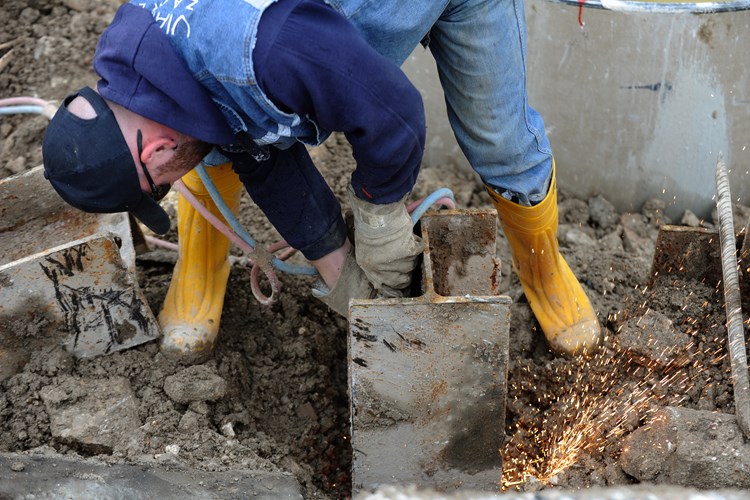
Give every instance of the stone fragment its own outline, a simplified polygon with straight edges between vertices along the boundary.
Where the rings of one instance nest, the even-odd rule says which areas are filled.
[[[97,2],[90,0],[62,0],[63,5],[73,10],[80,12],[93,12],[97,6]]]
[[[651,224],[657,227],[663,224],[671,224],[672,222],[670,218],[666,214],[666,201],[655,198],[646,201],[643,206],[641,211],[648,219]]]
[[[705,489],[730,488],[750,488],[750,444],[746,443],[734,415],[673,407],[665,407],[657,412],[650,423],[636,430],[624,440],[620,463],[623,470],[640,481],[645,481]]]
[[[222,435],[226,436],[224,437],[232,438],[236,436],[232,422],[228,422],[221,426],[220,430]]]
[[[579,228],[575,227],[571,227],[566,230],[561,228],[563,235],[563,241],[568,245],[572,247],[593,247],[597,245],[597,241]]]
[[[622,237],[624,249],[639,256],[653,256],[655,245],[655,234],[650,234],[651,229],[649,226],[647,220],[643,215],[631,213],[623,213],[620,218],[620,222],[623,228],[623,232]]]
[[[598,226],[603,229],[610,229],[615,227],[619,221],[619,215],[615,207],[607,199],[600,195],[598,195],[588,200],[590,219]]]
[[[693,212],[689,210],[685,210],[681,218],[681,224],[686,226],[693,227],[701,227],[701,221]]]
[[[180,450],[180,446],[175,444],[170,444],[165,447],[165,453],[167,453],[175,456],[179,454]]]
[[[169,397],[174,401],[178,403],[187,404],[196,401],[215,401],[223,397],[226,392],[227,385],[225,380],[215,373],[208,367],[204,365],[196,365],[185,368],[170,376],[166,377],[164,384],[164,390]]]
[[[675,366],[683,366],[689,362],[688,349],[692,341],[690,336],[674,328],[672,321],[662,313],[649,309],[642,316],[628,319],[619,328],[615,340],[620,348],[630,354],[640,363],[646,366],[656,365],[660,367],[664,367],[671,364]]]
[[[566,198],[558,202],[559,218],[561,223],[578,224],[587,224],[590,216],[589,207],[586,201],[575,198]]]
[[[599,244],[604,251],[615,252],[621,252],[624,250],[622,238],[622,228],[618,228],[608,233],[599,239]]]
[[[622,469],[620,465],[616,463],[611,463],[606,466],[605,470],[605,474],[606,484],[609,486],[613,486],[627,484],[631,483],[633,478],[629,478]]]
[[[52,436],[66,443],[78,446],[92,453],[110,453],[116,449],[123,449],[139,437],[138,429],[142,424],[138,415],[138,403],[128,380],[122,377],[95,380],[81,379],[71,376],[62,376],[58,385],[41,388],[40,395],[45,405],[50,421],[50,429]]]
[[[201,428],[207,425],[208,421],[206,417],[188,409],[182,417],[178,425],[178,430],[184,433],[188,433],[190,434],[199,432]]]

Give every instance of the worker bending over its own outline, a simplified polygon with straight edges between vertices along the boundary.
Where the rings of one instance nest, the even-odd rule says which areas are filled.
[[[67,97],[47,128],[43,148],[46,175],[60,195],[72,205],[90,212],[129,211],[157,234],[169,230],[169,218],[157,202],[179,178],[213,211],[217,211],[193,169],[205,156],[212,179],[233,211],[238,208],[242,185],[285,240],[314,264],[324,282],[313,292],[337,312],[346,315],[349,299],[399,295],[408,285],[422,247],[403,203],[415,184],[424,149],[425,121],[421,96],[398,67],[420,42],[429,48],[436,61],[452,128],[462,149],[492,198],[513,254],[513,266],[552,350],[573,354],[595,349],[600,333],[596,313],[558,249],[555,168],[542,117],[527,104],[523,0],[382,0],[377,2],[305,0],[201,0],[157,3],[136,1],[121,6],[100,40],[92,63],[100,79],[96,91],[86,88]],[[164,333],[162,351],[189,362],[199,362],[209,356],[217,335],[229,270],[227,239],[210,227],[181,196],[178,205],[179,258],[159,321]],[[332,132],[342,132],[351,145],[356,164],[347,193],[354,216],[354,241],[350,243],[339,203],[309,157],[305,145],[319,145]]]

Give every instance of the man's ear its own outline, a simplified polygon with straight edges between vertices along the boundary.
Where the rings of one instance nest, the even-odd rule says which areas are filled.
[[[163,164],[170,159],[178,143],[176,139],[168,136],[158,136],[150,139],[147,144],[143,144],[141,156],[141,160],[144,164],[156,166]]]

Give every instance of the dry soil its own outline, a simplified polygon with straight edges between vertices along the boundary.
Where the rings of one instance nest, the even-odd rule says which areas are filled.
[[[291,471],[313,497],[345,498],[350,484],[347,472],[351,457],[348,435],[346,322],[309,295],[312,278],[281,275],[284,291],[276,305],[262,306],[251,296],[249,270],[236,265],[231,272],[218,345],[211,360],[197,368],[180,367],[161,356],[156,342],[94,360],[76,360],[54,346],[34,357],[20,372],[0,382],[0,451],[44,450],[117,462],[177,462],[209,471],[242,468]],[[630,484],[637,481],[622,470],[618,462],[622,437],[647,422],[654,410],[668,404],[706,410],[734,413],[728,361],[725,355],[723,303],[716,282],[686,282],[670,279],[649,287],[651,264],[659,225],[667,222],[658,200],[647,203],[639,213],[618,214],[604,198],[576,199],[560,194],[560,239],[562,251],[591,298],[607,334],[601,354],[585,363],[550,354],[511,268],[507,245],[501,235],[498,254],[504,263],[501,290],[513,298],[507,427],[509,442],[504,451],[507,483],[538,477],[521,488]],[[6,0],[0,12],[0,73],[0,97],[34,96],[57,101],[79,87],[96,83],[90,63],[97,39],[120,3],[115,0]],[[61,435],[59,425],[69,404],[106,405],[113,392],[130,395],[129,409],[109,445],[90,447]],[[34,115],[13,115],[0,118],[0,178],[41,164],[41,141],[47,119]],[[422,170],[414,196],[423,196],[441,185],[453,189],[460,208],[487,208],[489,201],[473,174],[448,165]],[[138,279],[154,312],[159,310],[168,285],[174,256],[164,251],[138,257]],[[354,163],[345,141],[337,135],[311,153],[341,200]],[[242,219],[258,241],[272,243],[278,238],[247,197],[242,203]],[[585,436],[584,443],[563,449],[559,456],[573,457],[571,466],[556,471],[551,447],[574,436]],[[198,390],[186,395],[179,384],[199,380]],[[747,210],[738,206],[738,228],[747,220]]]

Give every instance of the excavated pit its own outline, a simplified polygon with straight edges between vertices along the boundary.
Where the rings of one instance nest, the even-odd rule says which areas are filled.
[[[95,459],[111,464],[198,469],[203,472],[254,471],[292,475],[307,497],[342,498],[349,496],[351,456],[346,364],[347,324],[310,296],[311,278],[281,275],[284,290],[278,304],[264,308],[251,296],[249,269],[232,268],[216,353],[206,364],[192,368],[177,365],[162,357],[155,342],[93,360],[76,360],[58,346],[48,345],[0,379],[0,453],[33,452],[53,457]],[[663,216],[663,202],[647,202],[638,213],[619,214],[601,196],[585,200],[569,198],[560,192],[560,239],[562,252],[587,291],[608,335],[600,358],[585,364],[550,354],[511,271],[508,247],[502,235],[498,238],[498,256],[504,264],[498,292],[512,297],[506,432],[510,440],[504,451],[505,481],[537,477],[520,485],[521,489],[615,487],[644,481],[679,482],[678,473],[642,474],[621,465],[622,445],[662,407],[671,406],[706,412],[734,413],[722,300],[717,284],[675,280],[648,287],[658,225],[671,222]],[[120,2],[101,2],[92,10],[81,1],[9,0],[0,13],[0,45],[14,40],[12,60],[0,73],[0,97],[31,95],[58,100],[77,87],[96,83],[89,66],[97,38]],[[20,172],[41,164],[40,149],[46,118],[21,114],[0,120],[0,177]],[[415,195],[422,197],[438,187],[451,187],[461,208],[490,208],[489,200],[473,174],[445,165],[421,171]],[[137,259],[138,280],[154,313],[158,311],[168,286],[174,255],[157,250]],[[354,163],[342,137],[335,136],[312,154],[341,201]],[[550,431],[557,424],[591,443],[576,450],[574,465],[557,472],[540,463],[532,473],[522,468],[559,441]],[[273,243],[278,237],[248,199],[242,199],[242,220],[259,242]],[[12,482],[15,474],[28,474],[34,469],[14,460],[0,462],[3,477]],[[585,420],[573,404],[581,397],[591,412],[582,414],[602,424],[584,429],[575,425]],[[744,227],[750,210],[738,206],[736,227]],[[739,475],[726,473],[726,486],[741,486]],[[686,432],[687,439],[712,439],[698,431]],[[622,411],[623,420],[606,419],[609,410]],[[663,344],[682,346],[679,352],[663,353]],[[16,238],[8,230],[0,238]],[[231,475],[216,475],[231,482]],[[113,401],[127,402],[115,408]]]

